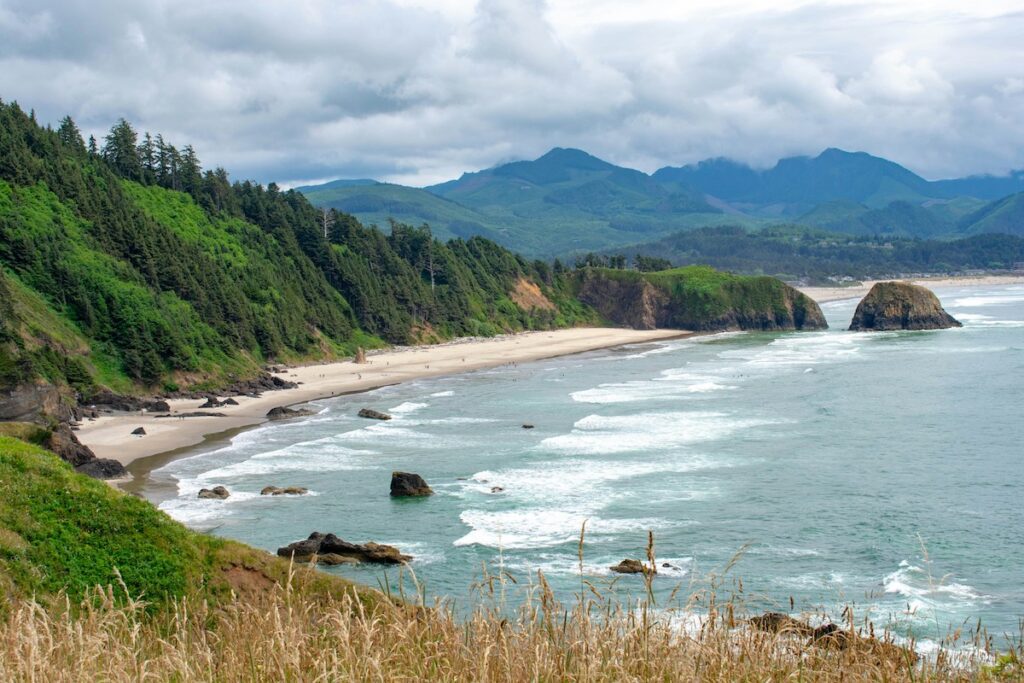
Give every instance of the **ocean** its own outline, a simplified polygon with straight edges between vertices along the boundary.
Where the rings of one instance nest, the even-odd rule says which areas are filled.
[[[832,329],[821,333],[727,333],[614,349],[410,383],[316,402],[317,416],[265,425],[202,447],[153,471],[144,491],[172,516],[195,528],[272,550],[317,530],[353,541],[390,543],[415,557],[411,567],[428,598],[449,598],[465,608],[484,573],[507,572],[519,582],[510,600],[541,570],[559,597],[569,601],[581,590],[578,538],[586,520],[582,578],[623,597],[644,594],[641,578],[614,575],[607,567],[627,557],[643,559],[651,531],[660,572],[652,583],[655,600],[668,608],[713,581],[731,595],[740,590],[751,610],[815,611],[839,620],[844,606],[853,606],[855,616],[927,644],[978,620],[995,636],[1019,637],[1024,608],[1024,285],[935,289],[964,328],[930,332],[846,333],[856,300],[822,305]],[[388,495],[392,470],[419,472],[437,493],[427,499],[393,500]],[[395,585],[400,570],[365,566],[324,569],[372,585]],[[308,497],[259,496],[266,485],[309,487]],[[221,484],[233,493],[227,501],[197,500],[197,489]],[[384,423],[355,417],[362,406],[390,412],[395,419]]]

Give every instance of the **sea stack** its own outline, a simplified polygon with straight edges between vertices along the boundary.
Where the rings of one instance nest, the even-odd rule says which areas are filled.
[[[924,287],[904,282],[877,282],[859,304],[848,330],[856,331],[927,330],[942,329],[962,326],[960,322],[947,313],[934,293]]]

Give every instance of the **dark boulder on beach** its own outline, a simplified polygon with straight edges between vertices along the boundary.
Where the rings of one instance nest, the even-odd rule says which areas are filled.
[[[354,544],[341,539],[332,533],[325,534],[314,532],[306,539],[292,543],[277,550],[277,556],[293,559],[297,562],[309,562],[315,555],[319,563],[330,564],[361,562],[379,564],[403,564],[412,560],[411,556],[403,554],[395,547],[371,542],[363,544]]]
[[[414,473],[400,472],[396,471],[392,473],[390,489],[390,495],[396,497],[415,497],[428,496],[434,493],[427,483],[420,475]]]
[[[131,432],[132,435],[139,435],[141,436],[146,435],[146,430],[142,427],[138,427]]]
[[[205,409],[221,407],[223,405],[217,398],[213,397],[209,397],[204,403],[199,406],[199,409]]]
[[[203,499],[225,499],[230,496],[230,492],[223,486],[217,486],[212,489],[203,488],[198,493],[198,498]]]
[[[652,567],[648,567],[638,560],[627,558],[622,560],[619,564],[608,567],[612,572],[623,574],[652,574],[656,573],[656,568]]]
[[[904,282],[880,282],[875,284],[858,305],[848,330],[855,331],[930,330],[958,327],[963,326],[944,310],[938,298],[927,288]]]
[[[363,418],[381,420],[390,420],[393,418],[388,414],[367,408],[362,408],[357,415]]]

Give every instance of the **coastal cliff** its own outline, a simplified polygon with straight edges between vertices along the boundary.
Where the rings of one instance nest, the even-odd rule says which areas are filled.
[[[749,330],[767,331],[827,329],[827,323],[819,307],[812,299],[775,278],[739,276],[699,265],[651,273],[595,268],[582,269],[576,276],[579,300],[593,307],[605,318],[614,323],[640,329],[673,328],[702,331]]]
[[[904,282],[880,282],[875,284],[857,307],[849,329],[853,331],[922,330],[942,329],[962,326],[960,322],[947,313],[934,293],[924,287]]]

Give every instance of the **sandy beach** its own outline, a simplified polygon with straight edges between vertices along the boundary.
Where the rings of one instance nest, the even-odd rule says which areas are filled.
[[[949,286],[975,286],[1024,284],[1024,276],[1009,275],[1005,276],[976,276],[925,278],[908,280],[909,282],[931,288]],[[838,300],[857,298],[863,298],[877,281],[869,280],[855,286],[841,287],[796,287],[801,291],[819,303]]]
[[[234,397],[240,405],[219,407],[206,412],[222,413],[223,417],[187,417],[181,420],[172,415],[197,410],[202,400],[180,399],[169,401],[172,417],[136,414],[116,414],[85,421],[77,432],[78,438],[101,458],[113,458],[126,465],[138,459],[202,443],[207,436],[266,422],[266,413],[274,407],[295,405],[322,398],[363,391],[425,377],[446,375],[630,344],[675,338],[689,334],[679,330],[644,331],[614,328],[574,328],[562,330],[532,332],[489,339],[458,340],[440,345],[395,349],[369,355],[366,365],[347,361],[290,368],[277,376],[301,384],[297,389],[265,392],[260,398]],[[138,427],[145,428],[145,436],[135,436],[130,433]]]

